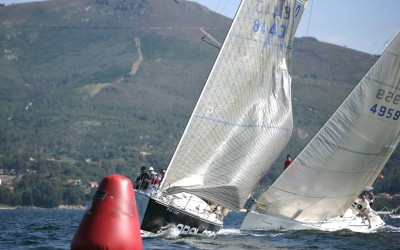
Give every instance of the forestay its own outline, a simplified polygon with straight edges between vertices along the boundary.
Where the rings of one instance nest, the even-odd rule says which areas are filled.
[[[318,220],[335,217],[343,214],[365,187],[372,185],[400,141],[400,37],[398,36],[346,99],[334,114],[287,169],[260,199],[256,206],[255,211],[272,215],[288,217],[299,221]]]
[[[241,4],[197,104],[169,166],[162,188],[170,193],[188,192],[234,210],[242,208],[251,191],[266,172],[287,143],[292,131],[291,80],[288,70],[293,37],[304,9],[305,1],[259,0],[244,0]]]

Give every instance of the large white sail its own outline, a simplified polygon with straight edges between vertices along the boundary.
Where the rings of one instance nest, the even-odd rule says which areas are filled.
[[[293,162],[260,199],[256,205],[254,211],[278,217],[284,217],[294,219],[301,222],[312,221],[321,221],[341,215],[348,209],[365,187],[372,184],[399,143],[400,137],[400,39],[398,35],[393,42],[333,115]]]
[[[171,193],[188,192],[235,210],[242,208],[252,190],[287,144],[292,132],[291,83],[289,70],[291,46],[296,29],[304,9],[306,0],[243,0],[240,6],[187,127],[169,166],[162,187],[166,191]]]

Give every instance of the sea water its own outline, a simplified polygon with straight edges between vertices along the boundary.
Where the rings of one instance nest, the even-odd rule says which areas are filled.
[[[143,249],[158,249],[162,250],[181,249],[306,249],[400,249],[400,219],[386,219],[387,225],[376,233],[369,234],[355,233],[348,231],[330,232],[308,231],[243,231],[239,230],[241,222],[246,214],[231,212],[224,219],[224,229],[214,235],[181,236],[172,229],[166,233],[156,236],[143,236]],[[84,210],[29,210],[15,209],[13,210],[0,210],[0,249],[70,249],[70,243],[77,228],[84,214]]]

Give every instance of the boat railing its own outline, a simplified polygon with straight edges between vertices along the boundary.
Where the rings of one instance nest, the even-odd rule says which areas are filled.
[[[212,210],[203,200],[199,201],[192,199],[192,194],[184,199],[180,198],[174,200],[174,195],[170,195],[164,191],[153,185],[151,185],[145,190],[140,190],[138,191],[147,195],[152,198],[159,200],[172,206],[176,208],[181,209],[196,215],[205,219],[212,220],[218,222],[222,222],[224,217],[221,210],[222,209]],[[179,200],[185,200],[185,202],[176,202]]]
[[[400,214],[400,204],[398,207],[392,210],[392,214],[397,214],[395,215]]]
[[[383,218],[381,219],[385,221],[388,220],[389,216],[389,215],[393,213],[393,210],[389,210],[387,207],[383,207],[380,211],[377,211],[375,212]]]

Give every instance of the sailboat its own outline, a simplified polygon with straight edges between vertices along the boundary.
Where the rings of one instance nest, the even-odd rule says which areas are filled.
[[[358,232],[374,232],[386,223],[372,210],[370,214],[371,227],[364,216],[358,211],[359,196],[366,188],[370,188],[397,146],[400,139],[400,38],[398,34],[392,43],[320,130],[287,169],[256,202],[251,212],[247,214],[241,226],[241,230],[258,229],[313,229],[327,231],[332,231],[346,229]]]
[[[291,135],[293,126],[291,96],[291,78],[289,73],[293,38],[306,4],[306,0],[243,0],[240,5],[186,128],[168,167],[165,177],[157,191],[135,191],[141,229],[156,234],[172,225],[183,234],[213,233],[219,231],[223,225],[223,217],[228,209],[238,211],[243,207],[251,192],[285,147]]]

